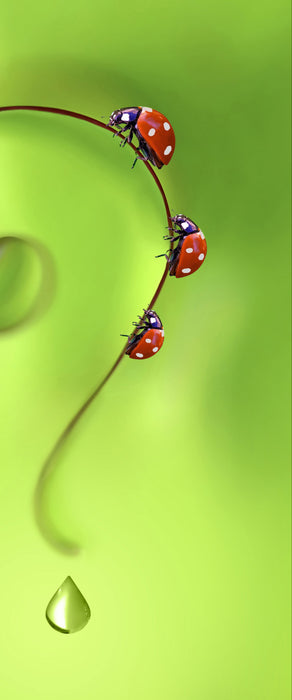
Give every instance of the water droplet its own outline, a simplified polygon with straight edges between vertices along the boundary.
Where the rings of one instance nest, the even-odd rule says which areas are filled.
[[[70,576],[68,576],[64,581],[52,598],[49,603],[46,610],[46,618],[50,625],[56,630],[63,633],[68,634],[81,630],[88,622],[91,614],[90,609],[85,599]]]

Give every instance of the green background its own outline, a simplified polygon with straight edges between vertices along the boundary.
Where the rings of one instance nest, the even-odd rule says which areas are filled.
[[[119,107],[144,103],[163,112],[175,128],[177,143],[173,161],[159,173],[174,213],[186,213],[204,230],[209,249],[206,261],[198,273],[185,280],[168,279],[156,307],[165,327],[165,346],[151,363],[125,361],[76,429],[47,487],[43,513],[53,529],[81,544],[82,554],[68,558],[48,545],[37,529],[31,506],[35,484],[46,455],[71,416],[112,365],[121,348],[121,337],[151,298],[165,264],[154,256],[164,251],[165,214],[158,188],[141,162],[131,171],[132,153],[100,129],[62,117],[28,113],[0,114],[0,234],[27,237],[45,246],[52,261],[44,271],[47,297],[43,305],[37,261],[22,251],[2,251],[0,259],[1,319],[22,320],[35,298],[41,312],[33,314],[12,330],[0,333],[1,427],[1,694],[7,699],[187,700],[289,700],[289,48],[289,2],[197,2],[97,3],[92,0],[42,3],[13,1],[0,7],[0,104],[40,104],[75,109],[100,119]],[[44,617],[47,602],[69,573],[91,606],[92,617],[86,629],[65,637],[50,628]]]

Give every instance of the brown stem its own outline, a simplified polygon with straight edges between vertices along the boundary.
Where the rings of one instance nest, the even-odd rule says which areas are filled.
[[[76,554],[80,551],[78,546],[71,542],[60,540],[52,531],[43,518],[42,502],[45,485],[54,467],[54,461],[59,451],[66,441],[77,423],[108,381],[115,371],[125,355],[126,343],[112,367],[103,379],[75,414],[62,432],[46,459],[43,465],[35,487],[34,502],[34,509],[36,520],[40,530],[47,541],[64,553],[69,554]],[[77,112],[59,108],[51,107],[23,105],[0,107],[0,112],[20,110],[43,112],[57,114],[74,118],[88,122],[116,134],[119,138],[124,139],[125,137],[110,126],[96,119]],[[170,211],[167,199],[162,184],[148,161],[143,161],[146,167],[155,181],[162,196],[165,208],[168,226],[172,228],[172,223]],[[168,272],[168,264],[167,262],[164,271],[159,283],[147,308],[152,308],[156,302],[165,282]],[[136,154],[140,154],[139,150],[131,142],[129,145]]]

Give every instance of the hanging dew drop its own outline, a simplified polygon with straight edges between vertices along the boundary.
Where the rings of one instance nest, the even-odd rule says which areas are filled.
[[[69,575],[64,581],[52,598],[49,603],[46,610],[46,618],[50,625],[56,630],[65,634],[73,633],[81,630],[89,621],[91,614],[90,609],[85,599],[76,585]]]

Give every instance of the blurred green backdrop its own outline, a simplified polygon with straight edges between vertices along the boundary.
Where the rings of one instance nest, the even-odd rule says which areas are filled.
[[[185,280],[168,279],[156,308],[165,323],[166,343],[154,361],[131,363],[127,358],[77,428],[47,489],[45,507],[55,529],[84,547],[77,558],[67,558],[48,546],[36,528],[31,507],[33,491],[43,460],[71,416],[110,367],[121,348],[120,332],[127,333],[133,319],[150,300],[165,263],[154,256],[164,251],[165,214],[159,192],[142,162],[132,171],[133,154],[98,128],[61,117],[28,113],[0,114],[0,236],[20,236],[43,244],[54,262],[44,274],[55,275],[56,285],[45,312],[10,330],[0,330],[1,432],[1,572],[2,602],[1,693],[5,700],[83,698],[90,700],[289,700],[289,72],[289,2],[194,2],[187,0],[130,6],[116,2],[100,5],[92,0],[42,3],[13,1],[1,7],[0,46],[0,104],[44,104],[80,111],[99,118],[124,105],[147,104],[162,111],[174,126],[177,142],[174,158],[160,173],[173,213],[185,213],[196,220],[207,237],[208,258],[199,272]],[[3,313],[26,313],[38,302],[39,283],[34,265],[22,257],[14,263],[0,244],[0,303]],[[52,630],[45,620],[45,608],[51,596],[69,573],[91,606],[92,619],[83,631],[67,638]]]

